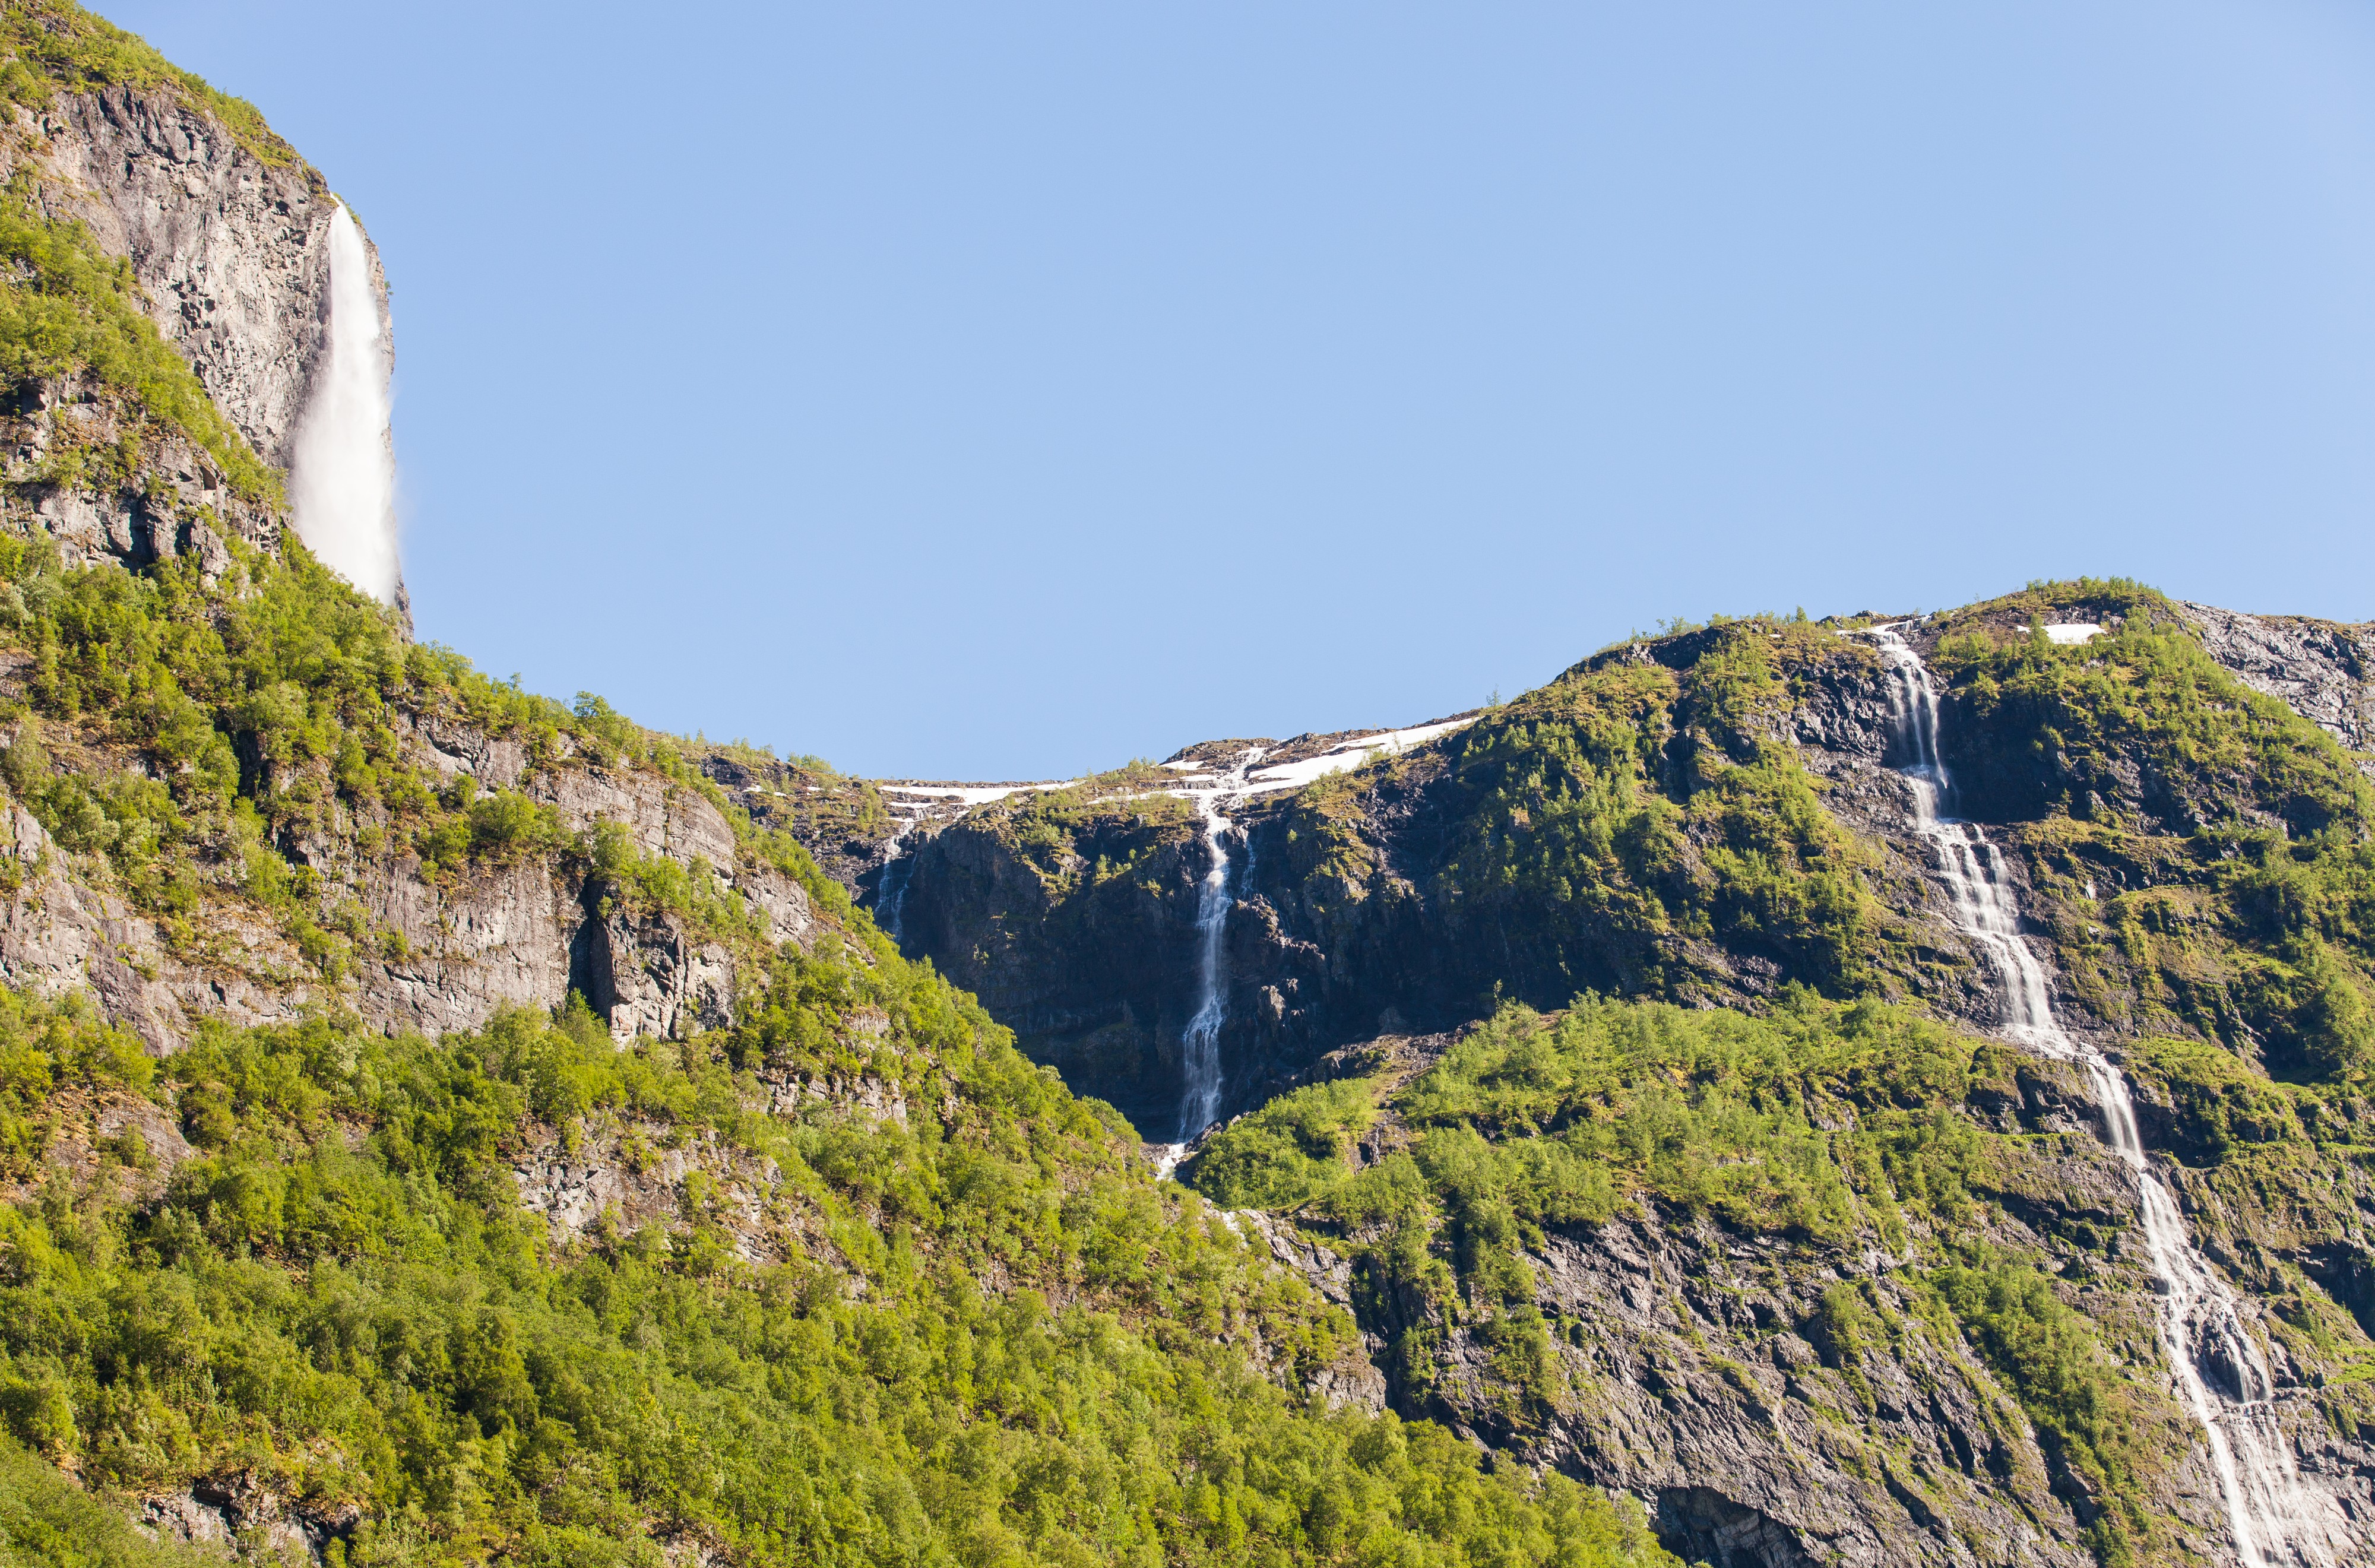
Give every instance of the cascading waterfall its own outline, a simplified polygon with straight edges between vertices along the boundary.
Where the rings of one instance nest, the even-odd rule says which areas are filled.
[[[399,581],[388,386],[391,362],[377,299],[372,289],[369,252],[352,215],[340,204],[332,216],[328,235],[330,310],[325,359],[316,370],[312,393],[292,450],[289,490],[294,524],[307,547],[324,563],[383,602],[394,602]]]
[[[913,856],[905,851],[903,841],[909,831],[916,825],[914,821],[902,822],[885,844],[885,860],[879,876],[873,909],[878,926],[897,944],[902,938],[901,925],[904,897],[913,869]]]
[[[915,856],[907,849],[907,836],[924,822],[924,808],[915,805],[913,818],[900,818],[900,802],[891,803],[891,836],[883,840],[883,870],[874,882],[874,922],[892,942],[900,939],[900,916],[907,908],[907,879],[915,876]]]
[[[1263,753],[1256,747],[1241,756],[1198,803],[1211,864],[1199,887],[1197,924],[1198,941],[1197,1007],[1183,1034],[1184,1096],[1178,1138],[1182,1144],[1194,1140],[1217,1118],[1222,1087],[1219,1039],[1226,1010],[1223,939],[1230,907],[1230,866],[1225,836],[1234,825],[1223,809],[1245,788],[1247,772]]]
[[[1902,772],[1913,785],[1917,831],[1930,843],[1956,926],[1973,939],[1997,974],[2008,1036],[2038,1053],[2074,1063],[2086,1072],[2103,1108],[2109,1143],[2137,1181],[2140,1221],[2159,1296],[2159,1335],[2184,1405],[2204,1429],[2239,1560],[2250,1568],[2331,1568],[2327,1533],[2310,1520],[2289,1448],[2275,1419],[2274,1380],[2259,1344],[2247,1333],[2234,1291],[2192,1245],[2180,1209],[2144,1153],[2129,1085],[2108,1057],[2065,1032],[2052,1014],[2046,972],[2022,935],[2002,855],[1977,825],[1944,815],[1952,789],[1938,747],[1939,701],[1925,664],[1894,625],[1873,631],[1890,674],[1892,713]]]

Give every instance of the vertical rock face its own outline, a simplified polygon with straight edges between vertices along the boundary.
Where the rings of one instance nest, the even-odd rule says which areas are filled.
[[[732,1024],[747,963],[786,944],[811,945],[817,922],[805,890],[773,867],[738,855],[729,826],[707,798],[644,772],[598,769],[567,760],[504,780],[554,812],[573,834],[614,824],[641,854],[683,865],[738,911],[747,939],[729,944],[672,912],[637,908],[573,853],[434,874],[405,843],[402,829],[381,810],[340,812],[325,828],[289,836],[279,846],[289,861],[352,902],[376,935],[333,974],[314,967],[266,914],[226,900],[206,910],[199,939],[130,902],[87,856],[72,855],[19,805],[0,811],[0,981],[49,992],[84,991],[161,1053],[175,1049],[202,1018],[245,1024],[292,1020],[323,1005],[349,1008],[374,1029],[438,1034],[478,1028],[506,1008],[558,1008],[575,990],[622,1040]],[[454,725],[414,740],[429,757],[466,752],[498,767],[507,743]],[[130,755],[96,746],[78,759],[95,774],[137,767]],[[0,671],[0,697],[22,699],[22,684]]]
[[[16,127],[39,174],[38,198],[45,213],[84,222],[106,253],[128,260],[155,324],[189,361],[210,397],[262,457],[285,472],[318,374],[327,363],[330,229],[337,206],[319,173],[300,160],[270,163],[181,96],[113,88],[97,93],[63,95],[38,117],[20,110]],[[394,345],[384,270],[367,237],[372,296],[385,345]],[[277,540],[278,526],[243,514],[230,521],[251,542],[268,548]],[[399,581],[393,600],[408,616],[408,600]]]
[[[53,214],[81,218],[109,253],[128,257],[161,333],[184,353],[216,403],[266,460],[283,468],[323,346],[328,301],[327,232],[335,205],[320,174],[300,162],[273,167],[239,144],[213,118],[177,98],[122,89],[62,97],[39,122],[43,204]],[[385,322],[386,289],[373,251],[373,289]]]
[[[927,956],[1017,1032],[1034,1058],[1055,1067],[1076,1090],[1109,1101],[1149,1134],[1162,1133],[1178,1119],[1183,1068],[1179,1039],[1194,1008],[1196,885],[1209,864],[1191,829],[1175,826],[1140,835],[1126,827],[1082,836],[1074,852],[1093,864],[1105,849],[1127,854],[1134,873],[1069,899],[1056,899],[1008,835],[990,824],[964,821],[926,841],[915,851],[901,925],[908,950]]]
[[[278,549],[284,529],[278,510],[230,489],[213,459],[177,432],[157,433],[152,426],[139,472],[113,485],[0,484],[0,519],[46,535],[65,565],[80,567],[111,561],[136,569],[167,557],[190,557],[210,581],[231,562],[226,536],[268,552]],[[21,394],[14,407],[0,407],[0,451],[14,459],[0,467],[6,481],[38,474],[55,458],[92,445],[107,446],[126,432],[125,411],[86,395],[88,386],[38,385]]]
[[[1230,851],[1238,865],[1224,946],[1228,1004],[1221,1042],[1228,1114],[1258,1105],[1329,1049],[1377,1033],[1447,1028],[1490,1009],[1497,995],[1554,1008],[1582,988],[1754,1008],[1791,980],[1823,984],[1800,950],[1760,938],[1749,922],[1712,939],[1685,926],[1647,934],[1571,905],[1506,906],[1480,918],[1444,896],[1441,871],[1460,850],[1479,803],[1448,759],[1448,743],[1418,751],[1331,812],[1351,829],[1332,857],[1307,852],[1321,817],[1281,795],[1245,805]],[[1077,1090],[1113,1101],[1143,1127],[1171,1126],[1179,1090],[1179,1034],[1188,1017],[1200,847],[1184,826],[1134,824],[1126,807],[1071,827],[1060,868],[1129,864],[1129,878],[1075,877],[1058,890],[992,808],[914,843],[903,904],[903,940],[982,997],[1036,1059],[1057,1066]],[[1887,695],[1876,666],[1846,656],[1793,665],[1788,703],[1770,734],[1817,783],[1823,809],[1866,852],[1864,874],[1894,926],[1891,985],[1987,1026],[1997,1022],[1968,946],[1929,904],[1920,876],[1929,852],[1905,831],[1909,799],[1889,755]],[[2277,820],[2282,802],[2243,779],[2175,772],[2124,741],[2077,756],[2026,709],[1981,719],[1951,695],[1948,753],[1961,814],[1994,823],[2123,819],[2156,838],[2180,837],[2213,819]],[[2375,629],[2179,605],[2206,651],[2243,684],[2283,701],[2375,767]],[[1686,670],[1718,643],[1701,631],[1636,645],[1625,661]],[[1680,910],[1695,902],[1705,871],[1686,862],[1651,890]],[[1660,779],[1675,773],[1693,739],[1679,732],[1661,740]],[[2107,895],[2144,877],[2142,869],[2094,868]]]
[[[374,928],[346,961],[325,967],[308,960],[269,917],[232,905],[207,909],[198,937],[128,903],[100,868],[62,845],[21,808],[0,827],[0,978],[49,990],[87,989],[160,1050],[171,1049],[202,1016],[248,1022],[284,1020],[324,1003],[350,1008],[374,1026],[437,1033],[477,1027],[504,1007],[554,1008],[573,990],[591,997],[622,1037],[730,1019],[737,965],[759,947],[806,939],[812,925],[805,891],[765,865],[738,864],[736,836],[710,802],[641,770],[594,767],[563,754],[530,767],[519,740],[461,723],[390,710],[400,752],[427,777],[519,791],[552,810],[572,833],[614,824],[641,854],[671,859],[745,905],[753,940],[732,951],[668,914],[609,908],[612,894],[574,852],[438,873],[381,807],[333,808],[275,846]],[[265,462],[285,470],[328,350],[331,230],[338,207],[319,172],[266,142],[243,142],[186,93],[113,87],[0,116],[0,142],[32,169],[41,212],[84,225],[105,254],[124,258],[160,334],[187,360],[211,400]],[[0,523],[48,539],[64,565],[143,567],[168,556],[194,557],[209,579],[230,565],[227,538],[270,553],[283,537],[278,506],[230,486],[217,465],[173,429],[139,430],[140,409],[84,376],[23,387],[0,411],[0,446],[9,457]],[[143,437],[137,472],[52,480],[55,455],[109,444],[138,430]],[[102,734],[55,734],[93,776],[153,776],[148,760]],[[387,332],[386,282],[372,251],[370,292]],[[26,697],[28,671],[0,668],[0,695]]]

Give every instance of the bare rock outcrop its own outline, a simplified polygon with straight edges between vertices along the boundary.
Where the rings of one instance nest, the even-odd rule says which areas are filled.
[[[211,896],[199,920],[177,923],[126,898],[100,858],[68,851],[19,803],[0,807],[0,979],[48,994],[84,991],[161,1053],[176,1049],[200,1017],[243,1024],[286,1021],[321,1005],[351,1008],[372,1028],[438,1034],[478,1028],[505,1008],[558,1008],[574,990],[585,997],[622,1041],[733,1023],[744,965],[759,955],[812,940],[819,925],[806,890],[774,867],[740,855],[726,818],[698,791],[645,770],[595,769],[565,760],[514,779],[581,839],[606,822],[620,827],[640,854],[676,861],[689,880],[704,878],[712,905],[731,912],[732,941],[671,911],[630,906],[574,853],[440,869],[426,867],[379,807],[360,821],[344,807],[280,846],[287,858],[330,890],[316,902],[346,903],[359,925],[342,959],[327,966],[309,957],[273,916],[232,896]],[[517,756],[518,745],[451,725],[439,727],[442,753],[417,729],[408,737],[417,753],[497,762]],[[137,772],[137,760],[104,745],[83,749],[83,762],[103,772]]]
[[[2242,684],[2284,702],[2356,753],[2375,752],[2375,624],[2350,625],[2302,617],[2252,615],[2182,601],[2178,606],[2208,652]],[[2375,772],[2375,759],[2361,756],[2360,766]]]
[[[320,174],[300,160],[267,164],[209,114],[180,96],[113,88],[94,93],[62,95],[34,124],[41,141],[42,202],[51,212],[84,220],[107,253],[129,258],[160,332],[185,355],[213,399],[266,460],[284,468],[323,346],[328,306],[328,230],[336,204]],[[373,251],[373,290],[385,318],[386,287]]]

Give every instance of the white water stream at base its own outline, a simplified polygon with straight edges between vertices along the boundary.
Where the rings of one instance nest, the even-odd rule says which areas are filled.
[[[2310,1518],[2286,1438],[2275,1419],[2274,1379],[2259,1345],[2246,1330],[2236,1293],[2192,1246],[2180,1207],[2145,1155],[2128,1083],[2108,1056],[2067,1033],[2053,1017],[2046,972],[2023,936],[2002,855],[1978,825],[1944,816],[1952,789],[1938,747],[1939,701],[1920,656],[1893,626],[1873,632],[1890,673],[1892,713],[1904,774],[1913,785],[1917,831],[1931,845],[1956,925],[1974,941],[1997,974],[2008,1036],[2033,1050],[2078,1066],[2088,1075],[2102,1107],[2109,1146],[2132,1173],[2140,1193],[2140,1223],[2159,1298],[2158,1332],[2183,1405],[2203,1427],[2239,1561],[2249,1568],[2333,1568],[2331,1535]]]

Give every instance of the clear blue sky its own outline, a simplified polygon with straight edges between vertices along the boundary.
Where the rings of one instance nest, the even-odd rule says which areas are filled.
[[[1414,722],[1531,685],[1634,627],[1715,611],[1937,607],[2058,575],[2119,573],[2239,607],[2368,619],[2375,603],[2375,12],[2301,0],[1999,5],[910,4],[686,7],[119,0],[104,12],[266,112],[355,205],[394,280],[408,572],[421,632],[557,696],[592,688],[649,725],[815,752],[863,772],[1000,778],[1101,767],[1206,737]]]

